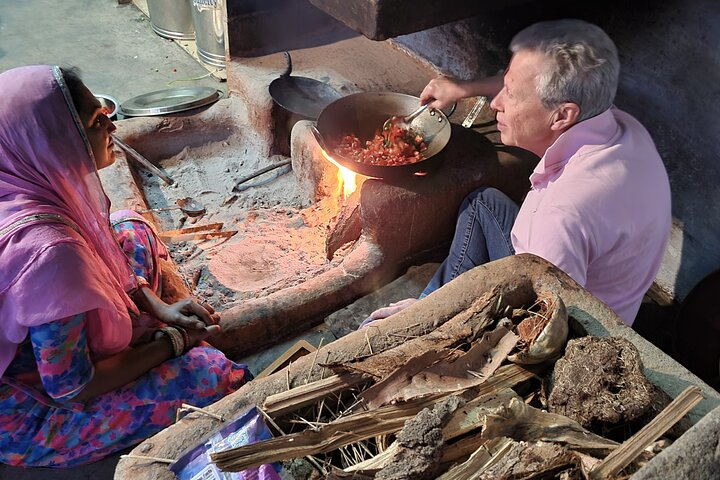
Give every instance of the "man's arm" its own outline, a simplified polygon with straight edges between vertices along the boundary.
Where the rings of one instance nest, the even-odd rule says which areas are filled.
[[[479,96],[493,97],[499,93],[503,86],[503,75],[499,74],[495,76],[473,81],[460,81],[445,77],[438,77],[431,80],[423,90],[420,96],[421,104],[428,104],[431,108],[443,109],[463,98]]]

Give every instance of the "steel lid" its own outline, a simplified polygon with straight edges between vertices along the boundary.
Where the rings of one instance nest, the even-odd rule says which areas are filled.
[[[181,112],[211,104],[222,98],[222,92],[212,87],[179,87],[160,90],[136,96],[121,104],[119,113],[125,116],[150,116]]]

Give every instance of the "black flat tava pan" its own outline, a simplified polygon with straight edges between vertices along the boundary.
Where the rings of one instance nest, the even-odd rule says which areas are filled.
[[[372,165],[345,158],[335,150],[345,135],[354,134],[362,141],[372,139],[389,117],[397,115],[406,115],[416,110],[420,103],[420,98],[405,94],[386,92],[363,92],[342,97],[329,105],[321,112],[317,120],[317,128],[329,150],[328,154],[341,165],[359,174],[371,177],[387,179],[402,179],[414,174],[428,173],[437,168],[443,156],[436,156],[448,143],[451,133],[451,126],[445,114],[441,111],[427,109],[412,122],[413,131],[423,136],[427,146],[423,160],[413,163],[389,166]]]
[[[289,52],[284,52],[287,63],[287,67],[284,73],[278,78],[272,81],[269,87],[269,92],[274,101],[285,110],[310,120],[316,120],[322,110],[328,105],[342,96],[339,92],[329,85],[318,80],[305,77],[292,76],[292,62]]]

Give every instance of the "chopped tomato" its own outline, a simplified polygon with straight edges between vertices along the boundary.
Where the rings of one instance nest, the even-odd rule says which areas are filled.
[[[393,125],[386,130],[376,133],[372,139],[363,143],[353,134],[344,136],[337,149],[338,153],[345,157],[361,163],[383,166],[395,166],[414,163],[423,160],[423,152],[428,149],[422,136],[397,126]]]

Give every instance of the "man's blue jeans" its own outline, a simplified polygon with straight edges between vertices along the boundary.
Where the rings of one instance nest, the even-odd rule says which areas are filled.
[[[510,236],[519,208],[511,199],[497,189],[490,187],[482,187],[468,195],[461,205],[456,224],[456,228],[448,256],[443,262],[419,298],[423,298],[466,271],[474,267],[515,253]]]

